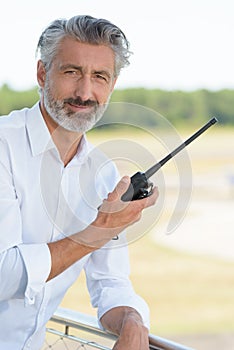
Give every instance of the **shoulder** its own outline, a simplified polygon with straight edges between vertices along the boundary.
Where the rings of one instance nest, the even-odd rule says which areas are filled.
[[[26,107],[20,110],[15,110],[11,112],[7,115],[0,116],[0,138],[4,139],[5,138],[7,139],[15,136],[15,135],[20,133],[20,131],[26,132],[25,131],[25,127],[27,122],[27,118],[28,114],[33,113],[34,109],[38,107],[35,104],[34,106],[30,108]]]
[[[16,110],[11,112],[7,115],[1,116],[0,119],[0,128],[1,130],[11,128],[16,128],[20,126],[25,123],[25,119],[27,112],[29,109],[30,108],[25,108],[21,110]]]

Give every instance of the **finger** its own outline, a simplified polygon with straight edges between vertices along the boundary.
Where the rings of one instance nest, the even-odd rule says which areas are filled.
[[[152,191],[152,194],[149,196],[143,199],[144,202],[145,200],[144,207],[146,208],[151,206],[155,204],[159,196],[159,192],[158,187],[154,187]]]
[[[130,184],[130,178],[129,176],[125,176],[121,178],[121,179],[118,183],[113,192],[110,193],[108,197],[109,200],[116,200],[120,198],[127,190]]]

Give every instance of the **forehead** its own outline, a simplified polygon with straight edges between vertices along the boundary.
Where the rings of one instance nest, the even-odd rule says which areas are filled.
[[[107,69],[114,72],[115,57],[113,50],[109,47],[105,45],[95,45],[86,43],[82,43],[72,38],[66,37],[61,42],[56,56],[54,60],[57,64],[61,65],[72,64],[92,69],[98,70],[103,69]]]

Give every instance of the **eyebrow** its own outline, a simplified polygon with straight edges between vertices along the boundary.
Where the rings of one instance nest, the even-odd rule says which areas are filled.
[[[62,71],[63,71],[67,69],[73,69],[77,70],[82,71],[82,67],[81,66],[77,66],[73,64],[64,64],[66,65],[62,65],[58,68]]]

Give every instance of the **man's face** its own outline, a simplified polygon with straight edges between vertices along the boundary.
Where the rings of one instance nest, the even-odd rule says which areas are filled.
[[[71,38],[65,38],[61,43],[57,54],[48,73],[46,73],[42,61],[38,65],[38,81],[42,89],[42,102],[49,116],[59,125],[68,130],[82,133],[92,128],[97,121],[101,118],[105,110],[116,81],[114,74],[114,53],[109,47],[102,45],[92,45],[79,42]]]

